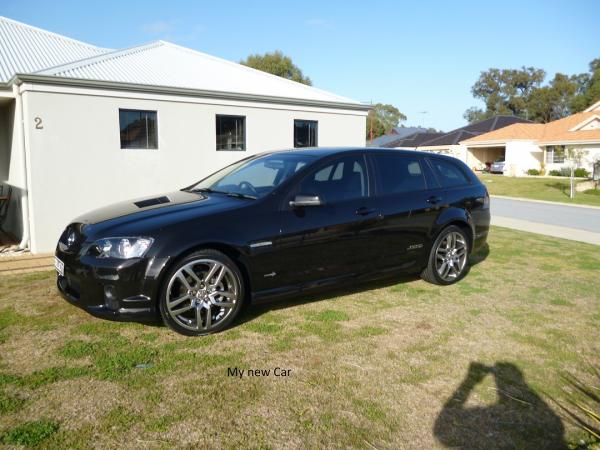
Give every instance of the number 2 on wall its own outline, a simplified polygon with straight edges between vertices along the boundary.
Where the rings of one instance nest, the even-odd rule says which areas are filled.
[[[44,129],[42,119],[39,117],[35,117],[34,119],[35,125],[35,129]]]

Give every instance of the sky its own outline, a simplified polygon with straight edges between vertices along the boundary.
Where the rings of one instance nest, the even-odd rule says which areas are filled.
[[[314,86],[360,101],[391,103],[407,116],[406,126],[422,125],[447,131],[467,124],[462,115],[468,107],[483,105],[472,97],[470,89],[481,72],[490,68],[518,68],[525,65],[545,69],[550,79],[557,71],[568,74],[587,72],[590,60],[600,57],[600,0],[540,1],[533,0],[473,1],[325,1],[177,1],[36,1],[0,0],[0,15],[96,45],[111,48],[125,48],[161,39],[237,62],[250,54],[282,50],[312,79]]]

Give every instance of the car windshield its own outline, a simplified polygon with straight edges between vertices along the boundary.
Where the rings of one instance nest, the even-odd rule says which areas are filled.
[[[268,194],[283,182],[303,167],[310,163],[316,158],[312,155],[293,153],[279,153],[241,161],[225,168],[213,174],[187,189],[191,191],[217,192],[244,198],[261,198]]]
[[[496,163],[505,162],[505,158],[504,157],[501,157],[497,158],[494,162]]]

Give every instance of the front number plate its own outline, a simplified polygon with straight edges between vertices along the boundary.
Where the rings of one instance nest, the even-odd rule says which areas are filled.
[[[54,264],[57,271],[60,276],[64,276],[64,262],[62,261],[57,257],[55,257],[54,260]]]

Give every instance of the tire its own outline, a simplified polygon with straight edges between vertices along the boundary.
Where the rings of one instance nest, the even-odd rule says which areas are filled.
[[[211,249],[203,249],[188,255],[175,263],[166,274],[159,298],[159,310],[163,321],[169,328],[178,333],[189,336],[200,336],[220,332],[231,324],[241,310],[245,294],[244,279],[238,266],[231,258],[221,252]]]
[[[468,270],[469,240],[464,230],[457,226],[452,225],[443,229],[436,239],[430,251],[427,265],[421,274],[421,278],[430,283],[438,285],[449,285],[455,283],[464,277]],[[448,251],[457,248],[456,252]],[[452,242],[456,243],[452,249]],[[447,246],[450,239],[450,247]]]

